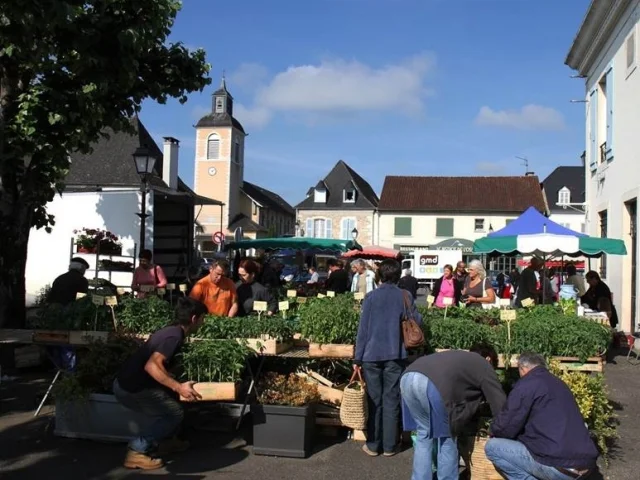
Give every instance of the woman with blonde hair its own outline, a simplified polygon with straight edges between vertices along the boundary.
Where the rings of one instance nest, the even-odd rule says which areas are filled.
[[[489,306],[496,303],[496,296],[490,281],[487,277],[486,270],[480,261],[476,259],[469,262],[468,269],[468,275],[465,280],[462,292],[467,308],[481,308],[485,305]]]

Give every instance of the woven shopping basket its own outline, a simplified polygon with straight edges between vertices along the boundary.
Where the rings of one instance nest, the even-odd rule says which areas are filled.
[[[469,470],[471,480],[503,480],[503,477],[498,473],[493,464],[485,455],[485,446],[489,438],[484,436],[477,435],[476,437],[466,437],[465,447],[461,447],[461,453],[466,466]]]
[[[347,386],[345,387],[340,408],[340,421],[346,426],[355,430],[365,430],[367,421],[367,399],[365,387],[365,383],[362,378],[360,368],[357,368],[354,372]]]

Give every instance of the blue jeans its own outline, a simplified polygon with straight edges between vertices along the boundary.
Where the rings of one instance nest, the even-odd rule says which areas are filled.
[[[154,418],[149,427],[144,429],[139,437],[132,439],[129,443],[129,449],[141,453],[150,453],[161,441],[174,436],[181,424],[184,416],[183,409],[179,402],[170,396],[168,392],[160,388],[145,389],[139,392],[132,393],[124,390],[120,387],[116,378],[113,384],[113,392],[118,401],[127,408]]]
[[[552,467],[541,464],[535,460],[524,445],[520,442],[514,440],[498,438],[492,438],[487,441],[485,448],[485,453],[487,457],[494,465],[497,470],[508,480],[574,480],[569,476],[564,474]]]
[[[366,387],[368,403],[367,446],[371,451],[379,453],[382,446],[383,451],[390,453],[394,451],[397,445],[400,419],[400,389],[399,382],[404,369],[404,361],[364,362],[362,366]]]
[[[430,406],[427,395],[429,380],[426,376],[417,372],[409,372],[402,377],[401,384],[402,397],[417,425],[416,444],[414,449],[413,468],[411,480],[429,480],[433,479],[432,465],[434,442],[437,442],[437,480],[459,480],[459,455],[455,438],[443,438],[433,439],[431,435],[430,416]]]

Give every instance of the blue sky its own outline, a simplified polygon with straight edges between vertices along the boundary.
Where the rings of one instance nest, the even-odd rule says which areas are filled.
[[[186,0],[174,27],[171,40],[206,49],[213,84],[201,94],[193,94],[185,105],[144,103],[141,118],[154,137],[173,136],[181,140],[180,175],[191,186],[193,181],[195,122],[211,108],[211,93],[218,87],[223,69],[235,103],[235,113],[246,129],[245,179],[278,192],[294,206],[341,158],[357,171],[380,193],[385,175],[523,175],[525,168],[516,156],[529,158],[530,168],[542,179],[558,165],[578,165],[584,146],[584,103],[569,103],[584,96],[584,80],[574,79],[564,60],[590,0],[236,0],[228,3],[209,0]]]

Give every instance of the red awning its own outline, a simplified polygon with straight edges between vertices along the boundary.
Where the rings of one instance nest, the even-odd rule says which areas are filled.
[[[565,267],[569,264],[573,264],[576,268],[580,270],[585,268],[585,261],[573,261],[569,260],[564,262],[557,260],[550,260],[545,262],[546,269],[553,268],[561,268]],[[528,267],[530,263],[530,260],[526,260],[520,259],[518,262],[518,266]]]
[[[343,254],[342,258],[349,258],[353,259],[358,258],[374,260],[391,259],[398,259],[401,255],[400,251],[388,248],[377,246],[365,246],[362,251],[352,250]]]

